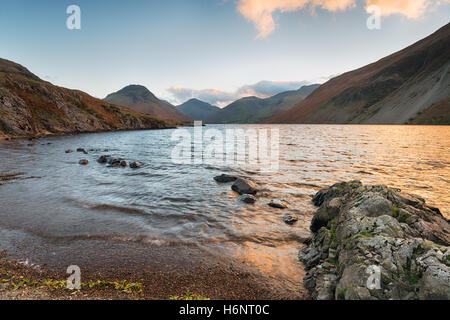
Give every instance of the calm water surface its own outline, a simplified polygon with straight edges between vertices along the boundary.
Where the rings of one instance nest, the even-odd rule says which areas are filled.
[[[450,217],[450,127],[406,126],[330,126],[326,125],[234,126],[217,126],[203,128],[278,128],[280,133],[280,169],[277,173],[265,174],[239,166],[203,165],[179,165],[172,163],[170,156],[175,143],[171,141],[172,130],[106,133],[41,139],[34,147],[27,146],[28,141],[0,146],[0,173],[23,173],[23,177],[39,177],[3,184],[0,188],[0,250],[6,249],[22,259],[29,258],[44,264],[46,257],[68,249],[76,243],[79,248],[97,241],[117,242],[145,248],[160,247],[195,247],[210,254],[239,261],[257,272],[261,272],[295,288],[299,286],[303,268],[296,258],[301,242],[310,235],[308,229],[314,209],[310,202],[311,196],[320,188],[344,180],[359,179],[367,183],[382,183],[421,195],[432,205],[439,207],[445,216]],[[223,173],[240,174],[251,178],[263,186],[264,190],[256,205],[243,205],[228,184],[220,185],[213,180],[214,176]],[[144,163],[139,171],[128,168],[108,168],[95,161],[102,153]],[[272,199],[286,199],[291,205],[289,212],[295,212],[301,218],[295,226],[288,226],[283,221],[284,211],[268,207],[266,203]],[[79,153],[65,154],[65,150],[79,147],[98,150],[85,155]],[[78,161],[84,157],[90,161],[89,166],[79,166]]]

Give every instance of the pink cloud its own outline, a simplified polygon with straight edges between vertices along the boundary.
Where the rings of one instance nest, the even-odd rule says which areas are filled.
[[[388,16],[394,14],[400,14],[412,19],[417,18],[424,14],[433,2],[437,5],[442,1],[430,0],[239,0],[237,10],[247,19],[253,23],[258,31],[258,38],[263,38],[268,36],[275,30],[276,26],[273,16],[274,12],[292,12],[301,10],[307,7],[313,9],[317,7],[334,12],[347,10],[353,8],[360,2],[365,4],[366,9],[373,5],[380,7],[382,16]],[[443,0],[448,3],[450,0]]]

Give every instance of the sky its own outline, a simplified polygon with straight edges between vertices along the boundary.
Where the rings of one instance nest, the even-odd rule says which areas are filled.
[[[9,0],[1,0],[0,5],[0,57],[20,63],[43,79],[60,86],[81,90],[101,99],[129,84],[142,84],[157,96],[177,105],[194,97],[222,107],[238,98],[251,95],[265,97],[287,90],[294,90],[305,84],[322,83],[334,76],[363,66],[401,49],[425,37],[450,22],[450,0],[163,0]],[[66,23],[70,15],[66,11],[70,5],[77,5],[81,11],[81,29],[68,29]],[[373,12],[381,13],[380,29],[368,29],[367,21]]]

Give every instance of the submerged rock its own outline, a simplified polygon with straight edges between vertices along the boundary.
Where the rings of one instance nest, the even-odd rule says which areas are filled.
[[[102,155],[102,156],[98,158],[97,162],[103,164],[107,163],[109,158],[110,157],[106,155]]]
[[[296,222],[298,221],[298,216],[297,216],[293,214],[288,213],[284,216],[283,221],[287,224],[292,225]]]
[[[78,147],[77,152],[81,152],[85,154],[88,154],[88,151],[83,148],[79,148]]]
[[[124,160],[120,158],[109,158],[108,163],[110,168],[111,167],[119,167],[121,166],[121,162]]]
[[[242,178],[238,178],[232,186],[232,190],[242,195],[245,194],[249,194],[254,195],[259,191],[261,190],[260,186],[253,182],[249,180]]]
[[[124,160],[120,162],[120,166],[122,167],[125,167],[129,166],[129,162]]]
[[[79,162],[80,165],[88,165],[89,161],[85,159],[81,160]]]
[[[308,247],[301,249],[298,257],[305,265],[307,273],[302,282],[314,299],[322,300],[327,299],[363,300],[370,299],[450,299],[450,224],[437,209],[429,206],[419,197],[402,193],[398,190],[379,185],[373,186],[364,186],[358,181],[339,183],[318,192],[313,199],[313,203],[320,206],[314,216],[311,226],[314,235]]]
[[[132,162],[130,165],[131,168],[136,169],[141,167],[141,163],[136,161],[137,162]]]
[[[214,180],[219,183],[227,183],[236,181],[238,178],[235,176],[228,175],[226,174],[222,174],[222,175],[214,177]]]
[[[239,199],[240,201],[250,204],[254,204],[256,201],[256,197],[252,195],[246,194],[242,195]]]
[[[280,200],[271,200],[271,201],[268,205],[274,208],[282,209],[286,209],[289,208],[289,204],[284,201]]]
[[[65,153],[67,154],[72,153],[75,151],[68,149],[70,150],[66,150]]]

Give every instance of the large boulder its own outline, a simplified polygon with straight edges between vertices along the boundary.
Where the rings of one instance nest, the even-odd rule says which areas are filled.
[[[232,190],[242,195],[245,194],[249,194],[254,195],[261,190],[261,187],[255,183],[247,179],[242,178],[238,178],[232,186]]]
[[[403,193],[399,190],[381,186],[364,186],[359,182],[354,181],[334,185],[317,193],[313,199],[313,203],[320,206],[312,219],[311,230],[315,233],[308,246],[301,249],[299,253],[299,260],[305,264],[307,273],[303,281],[305,288],[310,292],[312,299],[335,299],[358,300],[385,299],[450,299],[450,224],[441,214],[438,209],[428,206],[423,198]]]

